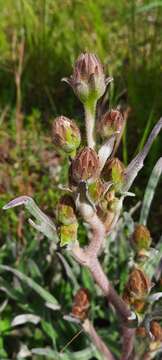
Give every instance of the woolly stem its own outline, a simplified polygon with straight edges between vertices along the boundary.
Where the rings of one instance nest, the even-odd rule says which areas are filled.
[[[88,147],[92,148],[93,150],[95,147],[95,137],[94,133],[95,121],[96,103],[95,101],[93,104],[94,105],[85,104],[84,108],[85,114],[85,118],[86,134]]]
[[[104,357],[105,360],[115,360],[114,356],[112,354],[108,348],[100,337],[97,333],[93,325],[90,321],[89,319],[86,319],[83,324],[82,326],[84,330],[89,336],[96,347],[101,353]]]

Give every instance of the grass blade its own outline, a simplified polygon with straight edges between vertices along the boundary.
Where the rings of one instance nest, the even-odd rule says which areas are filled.
[[[6,265],[0,265],[0,271],[5,271],[10,272],[13,274],[26,284],[39,295],[46,301],[44,302],[50,303],[54,305],[56,309],[59,309],[60,307],[57,300],[56,300],[54,296],[44,289],[42,287],[29,277],[23,273],[13,268]]]

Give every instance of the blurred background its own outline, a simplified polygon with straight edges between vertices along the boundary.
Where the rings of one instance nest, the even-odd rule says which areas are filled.
[[[59,181],[65,184],[67,177],[67,169],[63,158],[55,152],[51,139],[51,125],[54,118],[61,114],[76,119],[82,128],[83,111],[81,105],[67,85],[61,82],[62,78],[71,74],[74,62],[80,53],[86,51],[95,52],[104,64],[106,73],[114,77],[114,83],[111,89],[109,106],[116,106],[122,102],[131,109],[120,150],[120,158],[126,165],[143,145],[151,129],[162,114],[162,1],[138,0],[63,0],[0,0],[0,209],[8,201],[17,196],[24,194],[32,196],[46,213],[54,217],[54,208],[59,195],[57,188]],[[0,264],[7,264],[24,272],[56,294],[61,303],[63,290],[66,302],[71,302],[72,290],[65,277],[61,278],[62,266],[50,249],[47,241],[29,227],[24,210],[18,209],[18,211],[0,212],[1,221],[0,230]],[[1,303],[6,305],[2,307],[0,325],[0,359],[22,358],[17,355],[25,338],[25,344],[30,346],[51,345],[58,337],[61,345],[70,339],[62,323],[56,323],[57,330],[51,330],[51,314],[46,315],[42,327],[34,328],[30,325],[15,333],[11,327],[11,321],[32,298],[33,310],[37,305],[37,297],[33,300],[31,291],[22,288],[17,295],[14,288],[12,294],[9,286],[12,276],[7,274],[1,280],[0,291]],[[150,173],[156,161],[162,155],[162,136],[160,135],[153,145],[144,169],[134,185],[136,196],[135,202],[141,199]],[[155,239],[162,233],[162,210],[161,199],[162,191],[159,185],[150,216],[150,230]],[[82,283],[86,286],[92,280],[84,269],[80,275]],[[98,314],[105,322],[101,309],[98,307]],[[45,359],[40,356],[33,355],[32,359]],[[84,237],[82,228],[79,233]]]

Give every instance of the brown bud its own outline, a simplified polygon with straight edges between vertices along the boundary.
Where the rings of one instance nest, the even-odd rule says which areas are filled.
[[[106,138],[110,137],[112,135],[116,132],[120,132],[122,130],[123,124],[123,120],[124,122],[123,116],[121,112],[117,110],[112,110],[107,112],[102,116],[102,117],[98,124],[98,131],[100,135],[103,139]]]
[[[68,118],[63,116],[59,116],[54,120],[53,125],[52,134],[53,132],[53,141],[55,145],[59,147],[66,152],[70,154],[75,152],[78,147],[79,147],[81,139],[79,129],[73,120],[68,119]]]
[[[151,236],[149,231],[146,226],[140,224],[138,225],[137,225],[135,229],[132,237],[132,241],[134,246],[137,251],[138,252],[144,249],[145,250],[149,250],[151,243]]]
[[[150,325],[150,330],[156,341],[162,341],[162,328],[158,322],[156,321],[152,321]]]
[[[143,311],[145,307],[145,301],[139,300],[134,300],[133,302],[133,306],[136,311],[136,312],[140,313],[143,312]]]
[[[65,78],[64,80],[70,84],[76,94],[83,103],[87,102],[92,99],[97,100],[104,94],[107,85],[111,80],[110,78],[106,80],[104,74],[103,67],[96,55],[89,53],[82,53],[78,58],[75,64],[73,74],[69,79]]]
[[[137,336],[144,337],[146,337],[147,334],[145,328],[141,326],[140,327],[136,329],[136,332]]]
[[[88,147],[86,147],[79,151],[79,152],[75,158],[72,163],[72,176],[74,180],[74,181],[79,182],[83,180],[85,181],[89,179],[95,179],[98,173],[99,167],[99,159],[97,153],[92,149]]]
[[[64,195],[60,200],[58,204],[57,211],[58,222],[64,225],[68,225],[77,222],[76,216],[75,213],[75,205],[72,197],[68,195]]]
[[[150,290],[151,286],[150,280],[142,270],[138,268],[135,268],[131,273],[128,280],[127,286],[127,290],[133,295],[138,298],[142,298],[148,294]]]
[[[125,168],[123,163],[117,158],[113,158],[113,159],[107,161],[102,172],[102,175],[105,181],[112,181],[115,189],[116,191],[120,190],[124,182],[124,174]]]
[[[90,298],[88,290],[84,288],[82,288],[78,290],[74,298],[74,301],[72,309],[72,315],[82,321],[87,317],[89,308],[90,306]]]

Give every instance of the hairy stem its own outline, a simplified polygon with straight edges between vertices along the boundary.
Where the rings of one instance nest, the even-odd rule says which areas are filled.
[[[112,354],[106,345],[97,333],[93,325],[90,321],[89,319],[86,319],[83,324],[82,326],[85,331],[89,336],[94,344],[95,344],[96,348],[100,351],[103,356],[104,356],[105,360],[115,360],[114,356]]]
[[[117,312],[120,317],[121,321],[128,322],[128,319],[131,314],[131,312],[124,301],[123,300],[117,293],[109,281],[103,270],[99,261],[97,258],[92,258],[88,267],[94,279],[104,294],[108,299],[109,302],[113,305]]]
[[[94,149],[95,145],[95,137],[94,133],[95,121],[96,105],[96,101],[91,107],[89,104],[84,106],[85,115],[85,119],[86,133],[88,147]]]
[[[131,360],[132,358],[132,356],[134,345],[135,329],[130,328],[123,326],[123,338],[122,353],[121,360]]]

